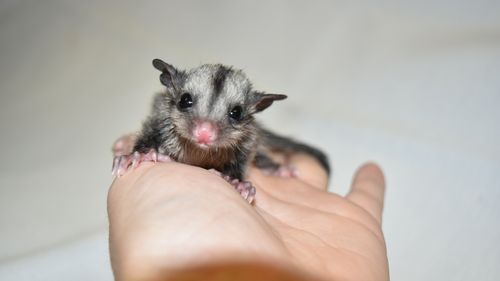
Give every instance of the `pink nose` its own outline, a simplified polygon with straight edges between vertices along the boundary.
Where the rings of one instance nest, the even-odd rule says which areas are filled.
[[[207,145],[213,143],[217,138],[217,132],[216,128],[214,124],[208,121],[200,121],[195,123],[195,125],[193,129],[193,135],[195,139],[199,144],[203,144]]]

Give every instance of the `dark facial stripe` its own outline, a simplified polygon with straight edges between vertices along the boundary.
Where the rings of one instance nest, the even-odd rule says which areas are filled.
[[[213,108],[212,107],[216,100],[220,95],[224,87],[225,82],[232,69],[223,65],[218,65],[218,68],[213,77],[213,93],[209,104],[209,108]]]
[[[214,76],[213,84],[214,90],[214,94],[217,95],[221,92],[224,86],[225,81],[228,75],[231,71],[231,68],[221,65],[220,64]]]

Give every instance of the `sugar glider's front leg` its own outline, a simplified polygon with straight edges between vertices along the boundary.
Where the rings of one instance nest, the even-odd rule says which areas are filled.
[[[156,148],[150,148],[141,152],[136,149],[138,142],[142,142],[140,138],[138,138],[137,134],[129,134],[119,138],[113,145],[112,151],[114,156],[112,170],[112,175],[115,177],[119,177],[125,173],[130,167],[134,168],[138,166],[141,162],[149,161],[158,162],[168,162],[172,161],[170,157],[166,155],[160,154],[157,152]]]
[[[239,150],[235,154],[232,160],[223,167],[222,173],[216,171],[212,169],[212,171],[216,173],[230,183],[241,196],[250,203],[252,203],[255,197],[256,191],[255,187],[253,186],[251,182],[243,180],[245,172],[247,168],[247,164],[248,160],[246,151]]]

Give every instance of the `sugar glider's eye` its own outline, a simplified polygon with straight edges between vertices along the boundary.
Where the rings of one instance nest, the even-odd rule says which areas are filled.
[[[193,101],[191,95],[188,93],[184,93],[183,95],[182,93],[180,100],[178,104],[180,109],[185,109],[190,107],[193,105]]]
[[[240,121],[242,118],[242,112],[243,110],[241,106],[237,105],[232,108],[229,113],[229,117],[236,121]]]

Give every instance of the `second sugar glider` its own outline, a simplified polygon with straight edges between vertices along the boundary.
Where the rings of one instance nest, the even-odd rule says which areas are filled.
[[[142,161],[161,161],[167,159],[218,171],[251,203],[256,189],[249,183],[244,181],[247,168],[252,162],[259,168],[272,172],[276,172],[283,168],[269,157],[269,152],[278,151],[286,153],[299,152],[308,154],[314,157],[329,174],[329,166],[327,156],[319,150],[308,145],[275,134],[261,127],[254,118],[254,114],[267,109],[274,101],[283,100],[288,96],[277,94],[271,94],[254,90],[250,81],[242,71],[220,64],[206,64],[187,71],[180,70],[159,59],[154,59],[153,66],[161,72],[160,81],[167,89],[155,96],[151,113],[144,123],[140,132],[133,140],[133,148],[131,152],[116,146],[124,146],[118,142],[114,144],[115,157],[113,167],[113,174],[118,177],[130,167]]]

